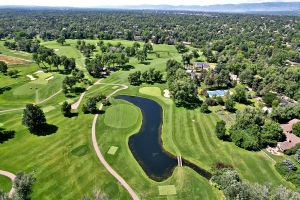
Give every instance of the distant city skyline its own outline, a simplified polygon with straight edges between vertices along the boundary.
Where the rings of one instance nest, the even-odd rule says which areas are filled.
[[[179,0],[150,0],[152,1],[146,0],[114,0],[110,1],[84,0],[85,1],[79,0],[21,0],[23,1],[17,0],[0,0],[0,5],[16,5],[39,6],[50,6],[57,7],[55,6],[82,7],[102,7],[119,6],[142,5],[146,5],[144,4],[151,5],[204,5],[227,4],[251,3],[275,2],[300,2],[300,0],[183,0],[185,1]]]

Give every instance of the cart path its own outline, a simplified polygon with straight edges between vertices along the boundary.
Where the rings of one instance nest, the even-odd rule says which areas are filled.
[[[93,146],[97,156],[100,161],[109,172],[110,174],[116,178],[119,182],[128,192],[133,200],[139,200],[139,198],[132,188],[129,185],[115,170],[111,167],[105,159],[99,148],[97,141],[96,134],[96,125],[99,114],[96,114],[93,120],[92,129],[92,140]],[[98,82],[97,84],[117,86],[119,86],[123,87],[116,90],[107,96],[106,99],[108,99],[113,95],[122,90],[124,90],[128,88],[128,86],[123,84],[116,84],[102,83]],[[103,106],[101,103],[99,110],[102,110]]]
[[[12,183],[13,183],[16,177],[16,175],[6,171],[0,170],[0,175],[8,177],[10,180],[11,178]],[[8,194],[10,198],[11,198],[14,192],[15,192],[15,188],[14,190],[13,186]]]
[[[71,108],[74,110],[79,109],[77,108],[81,105],[80,104],[84,97],[87,91],[91,88],[93,88],[91,87],[97,84],[99,84],[102,79],[100,79],[92,85],[89,86],[86,90],[86,91],[81,94],[79,100],[71,105]]]

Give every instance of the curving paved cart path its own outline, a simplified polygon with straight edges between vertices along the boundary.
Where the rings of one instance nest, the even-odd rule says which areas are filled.
[[[13,183],[16,177],[16,175],[6,171],[0,170],[0,175],[2,175],[8,177],[10,180],[11,178],[12,183]],[[15,188],[14,190],[13,186],[8,194],[10,198],[11,198],[14,192],[15,192]]]
[[[97,114],[96,114],[93,120],[92,129],[92,140],[93,146],[97,156],[100,161],[109,172],[109,173],[117,179],[120,183],[128,192],[133,200],[139,200],[139,198],[137,195],[127,182],[111,167],[105,159],[99,148],[97,141],[96,134],[96,127],[97,119],[99,115]],[[120,91],[128,88],[128,86],[123,84],[116,84],[102,83],[98,82],[97,84],[117,86],[119,86],[123,87],[116,90],[107,96],[106,99],[110,98],[113,95]],[[101,103],[99,110],[102,110],[103,106]]]
[[[92,85],[91,85],[87,88],[85,92],[81,93],[79,100],[71,105],[71,108],[74,110],[79,109],[77,108],[81,105],[80,104],[84,97],[87,91],[94,86],[94,85],[99,84],[102,79],[99,79],[99,80]]]

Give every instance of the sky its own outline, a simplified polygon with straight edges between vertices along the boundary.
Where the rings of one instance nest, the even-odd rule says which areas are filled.
[[[276,1],[277,2],[300,2],[300,0],[109,0],[111,1],[103,0],[0,0],[0,5],[24,5],[47,6],[58,6],[81,7],[91,7],[112,6],[135,5],[151,4],[152,5],[166,4],[171,5],[205,5],[222,4],[226,4],[249,3],[256,3]]]

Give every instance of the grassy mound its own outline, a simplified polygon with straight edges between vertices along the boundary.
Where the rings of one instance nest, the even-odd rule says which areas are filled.
[[[150,95],[150,96],[154,96],[158,97],[161,96],[161,92],[160,88],[156,87],[142,87],[144,88],[140,88],[139,91],[141,94]]]
[[[132,126],[137,123],[139,113],[137,108],[132,105],[126,104],[118,104],[107,109],[104,120],[104,123],[108,126],[116,128],[127,128]]]

